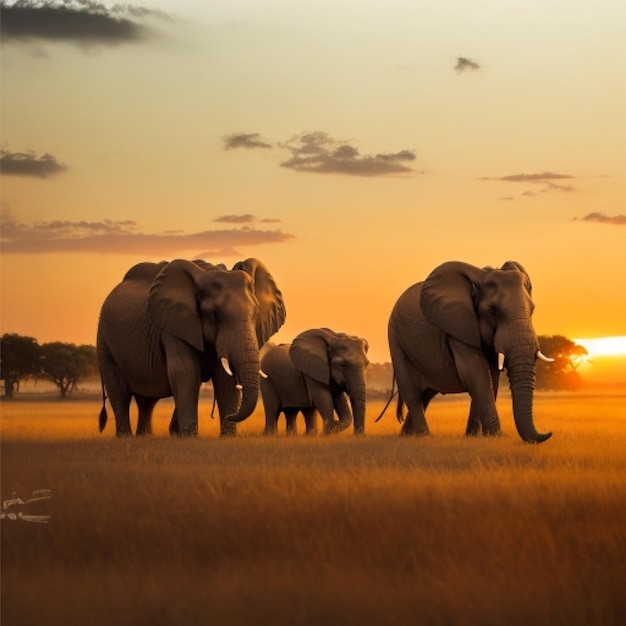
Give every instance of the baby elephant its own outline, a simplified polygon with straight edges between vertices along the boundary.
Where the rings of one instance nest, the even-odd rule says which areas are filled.
[[[275,434],[278,418],[281,412],[285,414],[288,434],[296,434],[296,417],[300,411],[304,415],[307,434],[317,433],[317,413],[322,415],[324,434],[341,432],[354,423],[354,434],[364,434],[366,395],[366,369],[369,363],[367,356],[368,344],[365,339],[333,331],[327,328],[306,330],[296,337],[292,344],[282,344],[271,347],[261,359],[261,371],[268,376],[261,379],[261,389],[266,421],[265,434]],[[339,419],[334,418],[335,411]]]

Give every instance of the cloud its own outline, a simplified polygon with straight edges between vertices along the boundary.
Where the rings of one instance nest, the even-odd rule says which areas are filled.
[[[224,149],[227,150],[243,148],[244,149],[271,149],[273,145],[262,139],[260,133],[234,133],[224,137]]]
[[[461,57],[457,57],[457,61],[454,68],[457,73],[462,73],[468,71],[475,71],[480,70],[481,66],[475,61],[469,58],[459,56]]]
[[[408,150],[404,150],[394,153],[382,153],[374,155],[361,155],[358,149],[348,143],[335,140],[326,133],[319,131],[299,134],[280,145],[291,153],[291,158],[280,163],[282,167],[301,172],[328,174],[340,174],[369,177],[409,173],[415,171],[404,163],[416,160],[415,152]]]
[[[237,248],[275,243],[285,243],[295,237],[278,230],[260,230],[248,227],[237,229],[199,231],[195,233],[170,232],[160,233],[143,233],[136,222],[130,220],[122,221],[105,220],[101,222],[69,221],[36,222],[31,225],[24,224],[13,218],[9,211],[5,211],[1,218],[1,254],[70,253],[92,253],[130,255],[144,257],[156,256],[161,258],[174,257],[182,252],[199,251],[196,255],[217,258],[241,254]]]
[[[574,180],[579,177],[565,174],[560,174],[547,171],[538,173],[528,174],[524,173],[509,175],[501,177],[484,177],[479,180],[502,182],[537,184],[543,186],[538,190],[526,190],[520,196],[527,197],[536,197],[539,193],[546,193],[554,191],[565,192],[573,192],[577,190],[573,185],[567,184],[562,184],[552,181],[570,180]]]
[[[136,21],[155,16],[167,18],[166,14],[160,11],[126,5],[116,5],[109,7],[92,0],[66,0],[62,2],[55,0],[20,0],[12,3],[0,2],[2,17],[0,25],[0,34],[3,42],[41,40],[56,42],[67,41],[83,44],[105,44],[110,45],[137,42],[148,38],[152,33],[146,25]]]
[[[67,170],[67,166],[60,162],[52,155],[46,153],[38,158],[34,152],[30,151],[25,153],[10,152],[4,149],[0,151],[0,174],[7,175],[44,178]]]
[[[217,217],[212,221],[217,222],[230,223],[239,224],[243,224],[253,222],[256,220],[255,216],[250,214],[244,214],[240,215],[225,215]]]
[[[619,215],[609,216],[605,214],[597,212],[592,212],[581,218],[573,218],[574,221],[579,221],[600,223],[616,225],[621,226],[626,226],[626,215]]]
[[[524,173],[505,176],[504,177],[492,178],[485,177],[480,180],[502,181],[507,182],[522,182],[543,183],[554,180],[569,179],[573,179],[577,178],[574,176],[549,172],[541,172],[543,173],[528,174]]]

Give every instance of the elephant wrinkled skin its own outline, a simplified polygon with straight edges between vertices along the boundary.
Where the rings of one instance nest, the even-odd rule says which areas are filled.
[[[261,388],[266,420],[265,434],[275,434],[278,418],[281,412],[285,414],[288,434],[296,434],[296,417],[300,411],[304,415],[307,435],[317,432],[317,414],[322,415],[324,435],[343,431],[354,423],[354,434],[362,434],[364,430],[366,397],[366,386],[365,371],[369,363],[367,357],[368,344],[365,339],[321,328],[304,331],[290,344],[282,344],[270,347],[261,359],[261,369],[267,377],[261,379]],[[334,420],[335,411],[340,420]]]
[[[153,407],[160,398],[174,396],[175,406],[170,431],[181,435],[196,435],[198,427],[198,398],[201,382],[212,381],[220,416],[222,434],[235,434],[235,424],[249,416],[255,408],[259,392],[259,349],[284,323],[286,313],[281,293],[266,267],[257,258],[239,262],[229,271],[222,265],[178,259],[171,262],[141,263],[132,267],[104,301],[98,326],[97,345],[98,361],[103,384],[115,415],[117,436],[132,435],[128,407],[133,396],[138,406],[137,434],[150,434]],[[104,402],[99,422],[101,432],[107,421]]]
[[[425,411],[431,399],[438,393],[468,392],[472,396],[466,434],[472,436],[481,432],[486,435],[500,435],[500,422],[496,407],[500,371],[505,365],[510,383],[515,424],[520,437],[527,442],[539,443],[549,438],[551,433],[541,434],[535,429],[533,417],[533,400],[536,358],[547,360],[540,351],[537,337],[532,324],[533,303],[529,276],[519,263],[509,261],[499,269],[475,267],[466,263],[452,261],[437,267],[426,280],[410,287],[400,296],[391,313],[388,328],[389,347],[399,392],[398,419],[402,421],[402,402],[406,403],[408,412],[402,427],[402,434],[428,435],[429,430],[425,417]]]

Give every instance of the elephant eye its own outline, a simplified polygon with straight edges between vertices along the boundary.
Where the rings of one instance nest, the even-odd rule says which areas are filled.
[[[210,314],[211,318],[215,321],[218,321],[220,317],[219,313],[217,310],[213,310]]]
[[[489,314],[494,317],[497,315],[497,309],[494,305],[490,305],[488,309]]]

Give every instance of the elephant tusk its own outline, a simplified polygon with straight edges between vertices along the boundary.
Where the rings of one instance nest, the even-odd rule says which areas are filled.
[[[538,359],[546,363],[551,363],[555,361],[555,360],[556,359],[545,356],[541,351],[542,350],[538,350],[536,355]]]
[[[498,370],[501,371],[504,369],[504,363],[505,357],[504,353],[500,352],[498,354]]]
[[[225,356],[221,358],[221,363],[224,369],[229,376],[233,376],[233,374],[230,368],[228,360]]]
[[[235,385],[236,389],[241,390],[243,389],[243,386],[240,384],[238,383]]]
[[[263,370],[259,369],[259,373],[262,378],[267,379],[268,377],[268,376]]]

